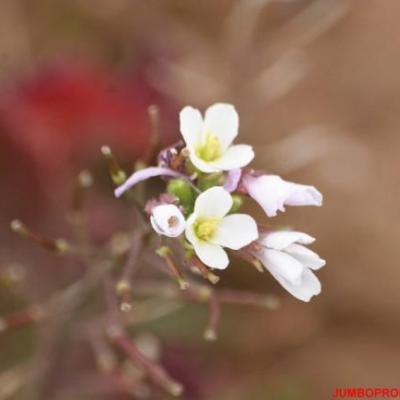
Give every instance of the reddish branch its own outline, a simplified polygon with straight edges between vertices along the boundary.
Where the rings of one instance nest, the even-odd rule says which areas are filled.
[[[116,295],[111,284],[106,282],[106,294],[108,310],[107,333],[111,341],[136,365],[143,370],[154,383],[165,390],[173,396],[179,396],[183,391],[182,385],[172,379],[161,365],[152,360],[142,353],[127,333],[124,325],[121,320]]]
[[[42,307],[38,305],[31,305],[28,309],[20,311],[14,313],[4,317],[0,317],[0,332],[5,332],[10,329],[14,329],[19,328],[36,323],[42,321],[46,317],[46,313]]]

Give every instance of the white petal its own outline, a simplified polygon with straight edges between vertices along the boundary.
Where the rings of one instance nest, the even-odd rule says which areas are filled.
[[[261,244],[269,248],[278,250],[282,250],[294,243],[309,244],[315,241],[316,239],[307,234],[302,232],[292,231],[273,231],[263,236],[260,240]]]
[[[229,170],[243,167],[247,165],[252,161],[254,157],[254,153],[253,148],[249,145],[239,144],[241,145],[234,145],[227,148],[220,158],[210,163],[214,167],[220,170]]]
[[[318,206],[322,206],[323,196],[314,186],[310,186],[304,185],[288,182],[291,186],[291,193],[285,201],[285,204],[291,206],[305,206],[309,205]]]
[[[264,210],[268,217],[277,216],[277,210],[284,211],[284,201],[287,195],[284,185],[282,188],[281,178],[273,175],[264,175],[259,177],[246,177],[243,182],[250,196],[259,203],[259,204]]]
[[[194,209],[196,214],[200,217],[224,217],[228,213],[232,206],[233,201],[231,195],[222,187],[212,187],[199,195],[196,200]]]
[[[198,110],[193,108],[188,105],[181,110],[180,115],[180,130],[186,144],[190,148],[195,148],[196,144],[200,142],[203,128],[203,119],[201,114]]]
[[[179,209],[175,205],[169,204],[163,204],[165,205],[160,205],[153,208],[152,213],[150,220],[153,228],[157,233],[167,236],[172,237],[176,237],[180,235],[185,229],[185,219],[183,215]],[[171,218],[175,218],[175,223],[171,225]]]
[[[315,276],[311,270],[305,269],[298,282],[294,284],[286,280],[281,276],[271,271],[271,273],[284,288],[295,297],[300,300],[307,302],[310,301],[311,297],[318,295],[321,291],[321,285],[319,279]]]
[[[192,213],[187,220],[186,225],[185,234],[188,241],[193,244],[195,242],[199,240],[195,234],[193,225],[197,218],[197,214],[196,213]]]
[[[192,243],[196,254],[203,263],[208,266],[212,268],[219,269],[225,269],[229,264],[229,260],[226,252],[222,248],[221,246],[207,242],[197,240],[193,243]]]
[[[283,252],[277,250],[269,249],[265,249],[259,256],[261,261],[264,265],[274,276],[277,275],[292,283],[296,283],[300,278],[303,272],[304,268],[302,264],[297,260],[293,257]]]
[[[152,216],[150,216],[150,221],[153,228],[158,234],[162,235],[164,232],[162,231],[161,227],[158,226],[156,221],[154,217]]]
[[[197,220],[197,216],[194,212],[188,219],[187,221],[185,233],[187,239],[193,246],[195,253],[204,264],[212,268],[219,269],[224,269],[228,266],[229,262],[228,256],[221,246],[214,244],[205,242],[198,239],[195,233],[193,227],[193,223]]]
[[[221,144],[223,150],[231,145],[238,133],[239,121],[238,115],[233,105],[222,103],[217,103],[208,108],[205,113],[203,133],[211,132],[212,134],[217,136],[220,140]]]
[[[196,153],[195,149],[193,149],[189,148],[189,156],[190,160],[196,168],[203,172],[208,173],[219,172],[220,170],[218,167],[214,166],[209,162],[207,162],[203,160],[196,155]]]
[[[260,205],[269,217],[276,216],[278,210],[284,211],[284,205],[297,206],[303,206],[307,205],[322,206],[322,195],[315,187],[297,184],[292,182],[285,181],[277,175],[264,175],[259,177],[246,177],[243,182],[251,197],[253,197]]]
[[[257,225],[254,219],[248,215],[242,214],[233,214],[225,217],[221,222],[215,237],[213,238],[213,242],[222,246],[235,250],[237,250],[249,244],[258,238],[258,232]]]
[[[288,246],[285,251],[294,257],[299,261],[306,267],[315,270],[319,269],[325,265],[326,261],[320,258],[318,254],[311,250],[301,245],[295,243]]]
[[[210,243],[200,241],[194,244],[194,249],[197,255],[202,262],[209,267],[216,269],[225,269],[229,264],[229,259],[224,249],[220,246]]]

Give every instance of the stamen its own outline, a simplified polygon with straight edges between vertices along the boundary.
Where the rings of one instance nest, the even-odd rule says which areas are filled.
[[[214,235],[215,234],[219,224],[220,220],[220,218],[216,217],[211,217],[209,218],[200,218],[195,221],[194,226],[194,231],[196,235],[200,240],[205,241],[209,241]]]
[[[208,131],[205,135],[205,139],[201,145],[196,149],[196,153],[198,157],[205,161],[213,161],[220,158],[222,152],[221,149],[221,143],[219,137],[215,135]]]

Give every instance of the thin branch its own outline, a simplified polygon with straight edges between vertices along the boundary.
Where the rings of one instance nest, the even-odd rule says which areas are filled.
[[[165,390],[172,395],[177,397],[181,395],[183,391],[182,385],[172,379],[161,365],[153,361],[143,354],[128,335],[122,322],[121,323],[117,299],[113,287],[110,282],[106,282],[105,286],[106,292],[106,296],[108,307],[108,314],[107,333],[111,341],[136,365],[141,368],[154,383]]]
[[[217,338],[217,328],[220,320],[221,314],[221,309],[220,302],[219,298],[214,294],[216,293],[211,293],[209,300],[209,323],[207,328],[204,333],[205,340],[211,341],[215,341]]]

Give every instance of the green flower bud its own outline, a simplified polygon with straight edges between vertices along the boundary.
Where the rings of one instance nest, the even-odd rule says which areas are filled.
[[[244,203],[244,197],[238,194],[233,194],[232,197],[233,203],[231,208],[230,213],[234,213],[238,212],[243,205]]]
[[[168,182],[167,188],[167,192],[173,195],[178,198],[181,204],[188,212],[193,209],[193,205],[195,200],[195,194],[193,189],[189,183],[186,180],[177,178],[178,179],[173,179]]]
[[[224,176],[222,173],[218,172],[217,173],[207,174],[203,174],[199,175],[198,182],[198,184],[197,184],[201,191],[205,191],[210,188],[216,186],[223,186],[224,180]]]

